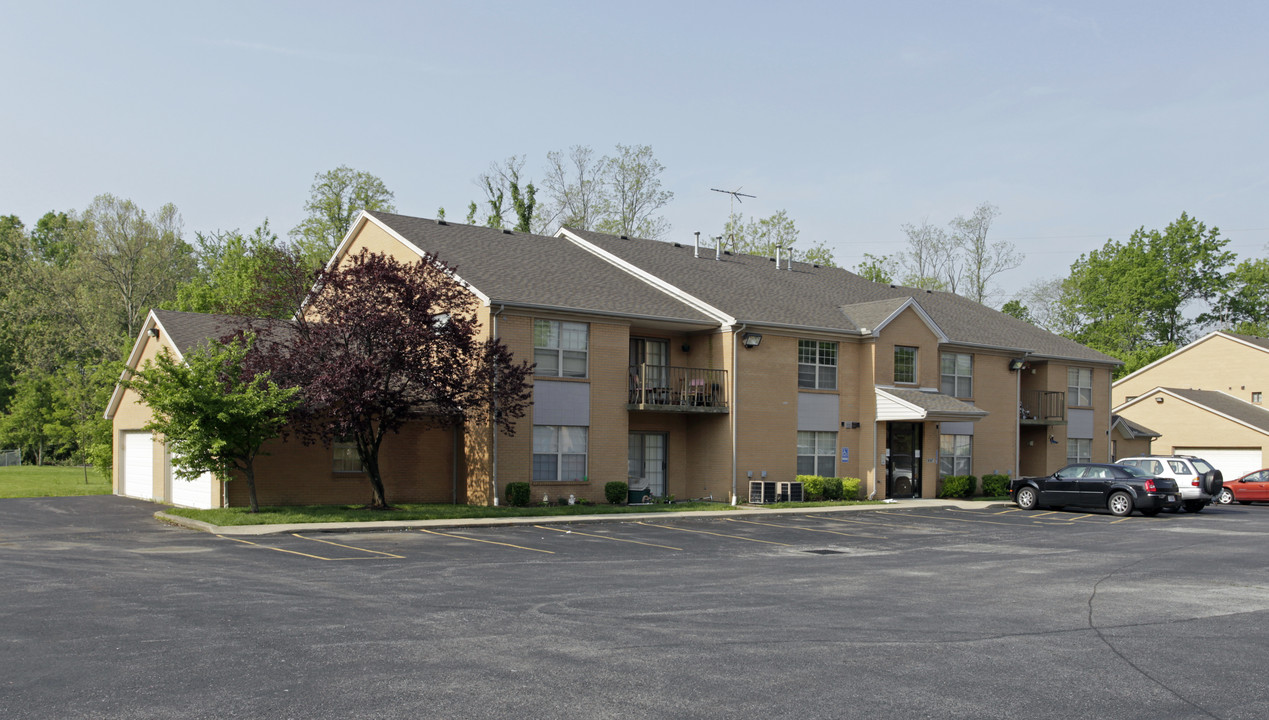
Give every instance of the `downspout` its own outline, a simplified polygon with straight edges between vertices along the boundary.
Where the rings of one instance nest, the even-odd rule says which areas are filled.
[[[1012,479],[1020,478],[1021,428],[1021,418],[1020,416],[1015,419],[1015,460]],[[1016,390],[1015,407],[1022,408],[1020,387],[1023,370],[1021,368],[1015,372]],[[1013,414],[1020,415],[1016,410]]]
[[[738,435],[737,416],[737,394],[738,384],[737,379],[739,339],[747,324],[742,324],[739,329],[733,329],[733,346],[731,380],[731,499],[731,503],[734,507],[737,503],[737,469],[738,465],[737,450]]]
[[[492,430],[493,438],[492,442],[493,448],[493,453],[491,475],[491,483],[493,503],[494,508],[498,506],[498,467],[499,451],[497,422],[498,410],[495,392],[494,420]],[[505,309],[505,304],[500,306],[498,311],[491,315],[491,339],[498,340],[498,317]],[[495,374],[494,382],[495,388],[497,379]]]

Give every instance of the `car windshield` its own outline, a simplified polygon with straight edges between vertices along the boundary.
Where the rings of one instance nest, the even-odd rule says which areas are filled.
[[[1150,474],[1134,466],[1128,465],[1123,465],[1122,468],[1128,475],[1135,477],[1150,477]]]
[[[1200,474],[1209,472],[1213,470],[1212,466],[1201,459],[1196,458],[1191,461],[1196,469]]]

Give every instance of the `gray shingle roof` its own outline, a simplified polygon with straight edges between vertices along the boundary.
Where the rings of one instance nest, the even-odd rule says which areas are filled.
[[[525,305],[682,321],[710,326],[718,324],[706,315],[564,239],[461,224],[446,223],[374,211],[370,216],[379,220],[423,251],[450,265],[463,280],[498,304]]]
[[[1134,422],[1120,415],[1116,414],[1111,417],[1111,427],[1121,426],[1127,430],[1130,437],[1145,437],[1156,438],[1161,437],[1161,434]]]
[[[1208,390],[1169,388],[1159,388],[1193,403],[1234,419],[1269,434],[1269,410],[1242,400],[1223,392]]]
[[[932,414],[947,416],[978,417],[985,417],[990,413],[979,408],[942,393],[909,388],[879,387],[880,391],[922,408]]]
[[[1234,333],[1226,333],[1229,335],[1267,350],[1269,350],[1269,338],[1264,338],[1256,336]]]
[[[163,310],[152,310],[156,318],[169,335],[169,339],[183,355],[206,340],[217,340],[231,335],[245,327],[249,320],[244,317]]]
[[[859,327],[842,307],[912,297],[953,342],[1026,351],[1042,356],[1118,365],[1119,360],[957,295],[874,283],[845,270],[794,262],[792,271],[776,267],[770,258],[745,255],[724,255],[722,260],[715,260],[713,250],[702,250],[700,258],[694,258],[692,244],[678,244],[642,239],[624,239],[599,232],[570,230],[574,234],[668,282],[690,294],[733,315],[739,322],[827,329],[851,332]]]

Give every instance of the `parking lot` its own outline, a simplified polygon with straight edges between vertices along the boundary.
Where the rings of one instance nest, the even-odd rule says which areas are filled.
[[[0,609],[5,647],[0,657],[0,717],[89,717],[93,718],[596,717],[1259,718],[1269,716],[1260,670],[1269,664],[1269,582],[1262,551],[1269,539],[1269,506],[1212,507],[1198,515],[1117,518],[1105,513],[927,508],[714,517],[367,533],[299,533],[258,537],[223,537],[159,525],[152,504],[111,497],[0,500]]]

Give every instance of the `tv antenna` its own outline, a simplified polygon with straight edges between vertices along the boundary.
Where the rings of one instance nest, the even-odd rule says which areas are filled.
[[[731,202],[728,221],[729,223],[734,215],[734,205],[737,201],[743,203],[742,197],[752,198],[756,199],[756,196],[739,192],[743,186],[731,190],[725,190],[714,188],[710,188],[711,191],[727,194],[731,196]],[[733,247],[734,245],[734,237],[733,239]]]

